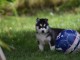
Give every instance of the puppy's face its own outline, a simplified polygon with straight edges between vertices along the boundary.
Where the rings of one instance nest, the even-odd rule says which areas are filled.
[[[36,25],[36,29],[38,33],[47,33],[49,29],[48,19],[44,19],[44,18],[41,19],[37,18],[37,19],[36,23],[37,21]]]

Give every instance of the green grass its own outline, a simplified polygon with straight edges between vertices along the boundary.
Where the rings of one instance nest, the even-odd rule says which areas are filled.
[[[57,28],[73,29],[78,30],[80,29],[80,14],[63,14],[59,15],[55,14],[53,16],[48,13],[44,13],[44,14],[42,13],[40,13],[34,16],[21,17],[17,17],[17,18],[13,16],[12,17],[6,16],[3,18],[3,16],[0,20],[0,39],[2,39],[3,40],[11,46],[14,46],[15,48],[15,49],[9,52],[10,51],[7,51],[4,49],[5,54],[7,58],[7,60],[80,60],[80,55],[79,53],[75,54],[70,54],[66,55],[62,53],[58,52],[53,51],[55,52],[53,52],[49,50],[50,49],[46,47],[45,51],[44,52],[40,52],[38,49],[38,46],[36,41],[35,32],[35,28],[36,18],[38,17],[43,18],[41,17],[46,18],[50,19],[49,20],[49,22],[50,26],[54,28],[54,27]]]

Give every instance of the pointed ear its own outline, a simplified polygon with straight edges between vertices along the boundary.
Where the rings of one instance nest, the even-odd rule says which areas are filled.
[[[39,18],[37,18],[36,21],[37,23],[39,20]]]
[[[44,19],[47,21],[48,23],[48,19]]]

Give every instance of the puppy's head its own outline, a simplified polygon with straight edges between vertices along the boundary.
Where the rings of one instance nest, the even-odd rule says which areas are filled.
[[[36,20],[36,29],[38,33],[47,33],[49,29],[48,19],[44,18],[39,19],[38,17]]]

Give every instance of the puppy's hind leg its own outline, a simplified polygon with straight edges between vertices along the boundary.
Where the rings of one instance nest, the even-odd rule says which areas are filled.
[[[52,39],[49,43],[50,49],[52,51],[56,50],[55,49],[54,41]]]

